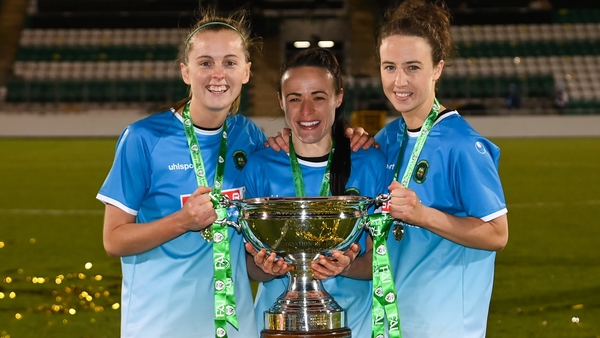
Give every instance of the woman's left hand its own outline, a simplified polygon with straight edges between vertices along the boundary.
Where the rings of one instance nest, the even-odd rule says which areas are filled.
[[[316,261],[311,262],[311,267],[313,270],[314,278],[322,280],[339,275],[347,271],[360,252],[360,245],[353,243],[345,253],[337,250],[332,250],[332,257],[328,257],[321,254]]]
[[[366,150],[371,147],[379,148],[381,146],[377,143],[376,143],[374,138],[368,134],[368,133],[364,128],[360,127],[353,128],[349,126],[346,130],[346,135],[350,140],[351,145],[351,149],[355,152],[361,148]]]
[[[267,138],[269,139],[264,143],[264,147],[272,147],[275,151],[279,151],[283,150],[285,153],[289,153],[289,136],[291,132],[291,128],[283,128],[281,131],[277,132],[276,136]]]

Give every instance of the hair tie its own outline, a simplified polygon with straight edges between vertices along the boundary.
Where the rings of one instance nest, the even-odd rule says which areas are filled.
[[[200,30],[208,26],[217,25],[222,25],[227,27],[233,30],[239,34],[243,41],[245,41],[244,37],[236,28],[229,24],[223,22],[217,21],[212,21],[214,22],[209,22],[202,25],[197,28],[191,32],[188,36],[185,41],[185,45],[187,46],[189,41],[195,33],[196,33]]]

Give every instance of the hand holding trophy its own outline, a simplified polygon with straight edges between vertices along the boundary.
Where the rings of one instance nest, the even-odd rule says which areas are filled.
[[[346,326],[345,312],[323,287],[321,280],[317,279],[311,266],[320,259],[332,257],[332,252],[345,255],[345,259],[352,260],[358,251],[355,242],[363,229],[370,224],[367,209],[373,204],[379,205],[385,201],[382,194],[374,199],[358,196],[300,197],[276,198],[258,198],[235,201],[229,201],[225,198],[220,202],[237,209],[237,221],[223,220],[219,223],[233,226],[242,233],[247,241],[246,247],[250,252],[255,253],[255,262],[264,267],[264,271],[274,275],[289,273],[290,281],[286,290],[264,315],[265,328],[261,333],[262,338],[282,337],[299,338],[336,337],[351,338],[351,332]],[[282,258],[275,261],[276,256]]]

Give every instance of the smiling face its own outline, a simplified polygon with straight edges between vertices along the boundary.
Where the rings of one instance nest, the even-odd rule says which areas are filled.
[[[281,81],[280,106],[284,110],[286,121],[292,132],[295,148],[298,148],[298,143],[322,146],[328,153],[331,143],[331,132],[335,117],[335,109],[340,106],[343,98],[343,93],[336,94],[332,75],[325,68],[311,67],[298,67],[289,69],[284,73]],[[307,156],[311,154],[301,154]],[[323,154],[313,154],[319,156]]]
[[[250,63],[246,61],[245,52],[240,35],[232,30],[225,29],[217,31],[209,30],[197,32],[190,41],[192,48],[187,56],[187,64],[181,63],[180,67],[183,79],[186,84],[190,85],[192,94],[192,109],[199,111],[201,116],[212,116],[216,113],[226,114],[229,110],[233,101],[240,95],[243,84],[248,82],[250,74]]]
[[[380,48],[380,57],[381,61],[380,68],[383,89],[386,96],[396,110],[402,113],[405,118],[409,115],[425,118],[429,113],[435,96],[435,83],[442,73],[444,61],[440,61],[437,65],[433,65],[431,47],[424,38],[404,35],[392,35],[383,39]]]

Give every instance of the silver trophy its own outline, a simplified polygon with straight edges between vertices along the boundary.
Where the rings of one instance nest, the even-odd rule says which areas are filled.
[[[261,333],[261,338],[282,337],[292,338],[301,337],[332,337],[341,338],[351,337],[351,333],[346,324],[345,312],[324,288],[321,281],[314,278],[310,264],[314,260],[321,254],[330,256],[332,250],[346,251],[358,238],[364,228],[369,226],[367,209],[372,205],[379,205],[387,200],[382,194],[373,199],[360,196],[301,197],[277,198],[258,198],[230,201],[225,197],[220,203],[228,207],[237,209],[237,221],[221,219],[220,223],[234,226],[257,251],[263,248],[269,252],[273,252],[295,267],[290,273],[288,288],[264,314],[265,328]]]

